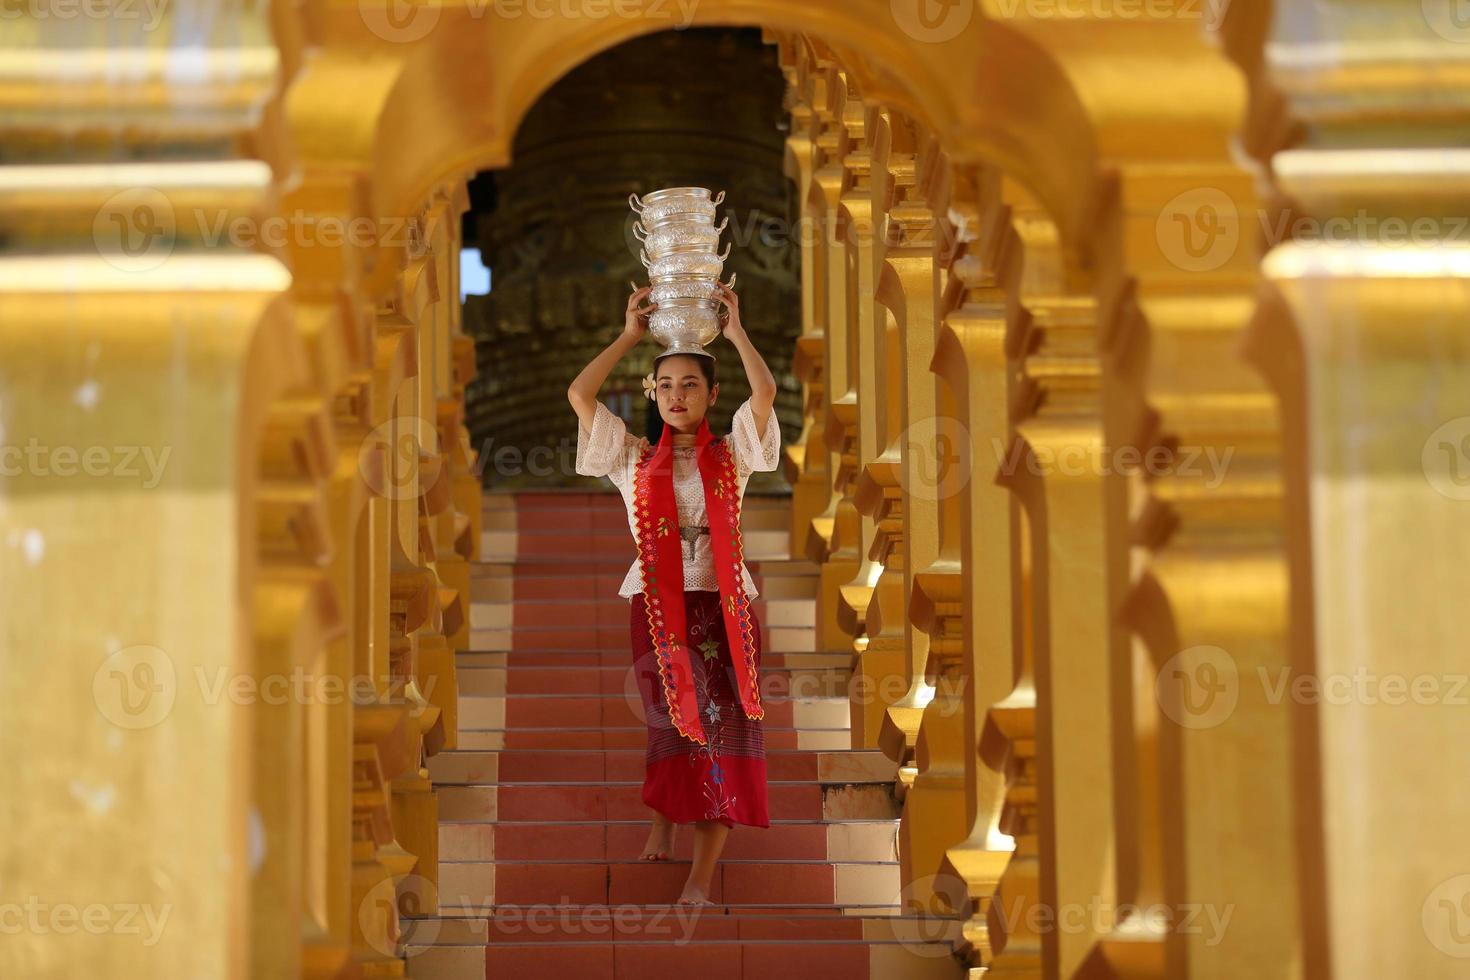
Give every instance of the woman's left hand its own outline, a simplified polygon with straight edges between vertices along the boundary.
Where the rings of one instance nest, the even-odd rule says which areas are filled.
[[[722,306],[719,317],[722,333],[727,339],[734,340],[745,335],[740,314],[738,295],[727,285],[720,282],[720,291],[717,297]]]

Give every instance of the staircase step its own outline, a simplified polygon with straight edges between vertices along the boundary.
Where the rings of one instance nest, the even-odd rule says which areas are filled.
[[[772,907],[767,910],[720,906],[690,910],[672,906],[641,908],[623,905],[612,908],[535,909],[494,919],[427,919],[415,923],[413,936],[433,936],[435,944],[409,946],[411,975],[439,980],[483,980],[485,976],[536,980],[567,975],[626,980],[694,975],[706,980],[765,980],[780,974],[810,980],[958,980],[967,974],[949,950],[960,941],[956,924],[942,920],[872,914],[860,909],[838,909],[827,915],[806,914],[810,910]]]
[[[623,648],[615,650],[589,650],[585,648],[552,648],[530,651],[505,649],[501,647],[482,647],[458,653],[456,662],[461,668],[480,667],[581,667],[594,666],[627,668],[632,660],[625,639]],[[819,669],[851,671],[852,654],[814,651],[780,651],[762,650],[760,669]]]
[[[523,730],[550,728],[616,728],[646,726],[646,716],[636,690],[628,693],[573,695],[549,694],[461,695],[458,700],[460,730],[504,728]],[[803,730],[846,729],[850,724],[850,707],[847,698],[796,699],[767,697],[762,701],[765,727],[769,729],[789,728]]]
[[[504,729],[460,730],[458,744],[460,749],[495,751],[510,749],[564,749],[643,748],[646,744],[646,725],[635,728],[613,729],[537,729],[510,731]],[[767,752],[783,749],[822,750],[841,750],[851,748],[852,733],[845,729],[813,730],[767,729],[763,732]]]
[[[489,785],[446,785],[437,790],[440,821],[522,822],[649,819],[650,811],[642,800],[642,780],[634,782],[567,782],[501,783]],[[891,783],[824,784],[813,782],[782,782],[768,780],[768,807],[772,819],[827,819],[838,818],[897,819],[900,809]]]
[[[584,750],[548,749],[510,749],[500,752],[455,750],[440,753],[428,760],[429,771],[436,785],[486,784],[504,780],[508,782],[567,782],[609,780],[622,781],[641,780],[645,769],[645,748]],[[767,771],[770,781],[817,781],[827,783],[874,783],[891,784],[896,777],[896,764],[877,749],[849,749],[823,752],[792,750],[773,750],[767,752]]]
[[[651,812],[642,801],[641,781],[633,783],[540,783],[446,786],[438,791],[440,821],[519,822],[543,822],[601,820],[648,820]],[[889,784],[851,784],[783,783],[768,781],[768,808],[772,819],[801,820],[830,819],[898,819],[900,807]]]
[[[578,861],[600,861],[639,855],[650,831],[647,818],[629,820],[595,821],[532,821],[517,823],[451,822],[441,824],[439,838],[441,861],[531,860],[557,858]],[[897,860],[896,823],[893,819],[774,820],[771,828],[738,828],[728,836],[723,856],[736,859],[866,862],[889,862]],[[687,827],[675,833],[673,858],[691,860],[694,836]]]
[[[461,657],[457,673],[458,689],[461,695],[554,694],[565,696],[584,694],[622,694],[634,692],[633,665],[588,665],[574,666],[552,663],[510,668],[503,664],[469,664],[468,654]],[[759,683],[763,698],[846,698],[852,668],[812,668],[775,666],[763,663],[759,672]]]
[[[634,858],[619,860],[589,861],[499,859],[495,861],[441,862],[438,901],[441,914],[460,911],[470,914],[492,912],[502,905],[634,905],[672,902],[678,895],[690,871],[688,860],[649,862]],[[801,861],[746,860],[722,856],[711,882],[710,899],[731,906],[782,904],[790,906],[842,904],[885,907],[899,901],[900,882],[897,862],[840,863],[825,860]]]

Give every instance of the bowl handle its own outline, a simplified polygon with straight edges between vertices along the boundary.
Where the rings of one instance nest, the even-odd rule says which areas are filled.
[[[725,198],[726,192],[722,189],[712,203],[717,207]]]
[[[729,218],[728,213],[720,225],[716,230],[717,234],[722,233],[725,229],[728,224]]]
[[[646,250],[640,248],[640,258],[646,269],[651,267],[652,264],[647,255]]]
[[[633,236],[641,243],[647,240],[648,234],[640,222],[634,222],[633,229]]]
[[[724,253],[719,256],[722,263],[728,258],[731,249],[733,245],[733,242],[727,242]]]
[[[634,192],[629,195],[628,201],[631,208],[640,214],[645,210],[645,205],[637,193]]]

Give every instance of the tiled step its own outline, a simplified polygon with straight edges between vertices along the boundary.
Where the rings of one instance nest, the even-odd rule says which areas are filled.
[[[711,942],[741,939],[756,942],[804,940],[815,942],[882,942],[905,943],[952,942],[960,940],[960,923],[953,919],[902,913],[849,904],[690,907],[628,904],[623,906],[589,905],[548,909],[505,904],[489,916],[434,916],[416,921],[415,938],[418,949],[434,945],[565,943]]]
[[[429,760],[429,771],[437,786],[493,783],[503,779],[509,782],[566,782],[610,780],[625,781],[643,778],[646,752],[644,747],[590,750],[575,749],[511,749],[499,752],[454,750],[440,753]],[[896,764],[876,749],[849,749],[836,751],[771,750],[767,752],[767,772],[769,780],[844,783],[871,782],[891,785],[896,775]]]
[[[632,659],[625,640],[623,649],[553,648],[533,650],[508,650],[497,647],[486,647],[458,653],[456,661],[461,668],[484,667],[580,667],[599,666],[626,669]],[[779,651],[763,650],[760,662],[761,669],[818,669],[851,671],[851,654],[814,651]]]
[[[461,695],[458,700],[459,724],[462,731],[504,728],[520,730],[574,728],[619,728],[646,725],[646,716],[637,690],[614,694],[561,695],[557,694],[522,694],[471,696]],[[850,708],[848,699],[832,697],[795,700],[768,696],[762,702],[764,725],[767,729],[830,730],[849,728]]]
[[[677,898],[690,870],[688,860],[649,862],[634,858],[585,862],[550,860],[520,861],[501,859],[491,862],[441,862],[438,897],[440,913],[493,913],[499,905],[670,904]],[[725,905],[823,905],[836,903],[856,906],[887,907],[900,901],[900,880],[897,862],[862,862],[742,860],[722,856],[711,883],[710,900]]]
[[[461,730],[458,742],[459,749],[494,751],[510,749],[566,749],[641,748],[646,744],[646,725],[635,728],[611,729],[573,729],[507,730],[503,729]],[[821,750],[838,750],[851,748],[852,733],[845,729],[812,730],[775,729],[766,728],[763,733],[767,751],[786,749]]]
[[[543,782],[449,785],[437,789],[440,821],[527,822],[649,819],[649,810],[642,800],[641,781]],[[803,820],[856,818],[867,819],[898,819],[900,807],[891,783],[821,783],[809,781],[767,781],[769,812],[772,819]]]
[[[545,649],[577,649],[627,652],[630,641],[630,623],[626,619],[620,624],[570,626],[566,628],[530,627],[471,629],[471,645],[472,649],[511,649],[522,651]],[[772,626],[761,620],[761,653],[812,652],[815,648],[815,630],[811,628]]]
[[[500,917],[432,918],[415,922],[408,952],[411,975],[434,980],[482,980],[485,976],[535,980],[569,975],[598,980],[653,980],[692,975],[705,980],[766,980],[777,975],[812,980],[957,980],[966,974],[950,951],[960,940],[955,922],[914,916],[877,914],[861,907],[742,908],[717,906],[694,910],[663,906],[644,908],[626,906],[514,910]]]
[[[623,694],[635,690],[633,664],[573,665],[553,663],[536,665],[519,664],[513,667],[480,661],[476,666],[467,662],[468,654],[459,657],[457,687],[460,694],[472,696],[518,694]],[[759,686],[763,698],[829,698],[846,697],[851,674],[850,666],[823,668],[777,666],[763,663],[759,673]]]
[[[440,856],[443,861],[537,860],[555,858],[574,861],[600,861],[630,858],[640,854],[650,832],[647,818],[629,820],[561,821],[533,821],[518,823],[453,822],[441,824],[439,835]],[[728,837],[723,857],[746,860],[836,861],[843,862],[891,862],[897,860],[897,823],[891,819],[871,820],[857,819],[789,820],[774,818],[770,828],[735,828]],[[688,827],[677,829],[674,840],[674,859],[691,860],[694,835]]]
[[[552,627],[563,627],[569,624],[600,626],[610,625],[627,626],[632,618],[629,598],[613,596],[525,598],[519,600],[494,598],[476,599],[471,605],[471,628],[476,629],[494,629]],[[761,596],[752,603],[764,624],[775,627],[811,627],[815,625],[816,604],[811,597],[775,598]]]

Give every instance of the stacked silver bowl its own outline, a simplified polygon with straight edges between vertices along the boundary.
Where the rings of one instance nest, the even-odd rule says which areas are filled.
[[[709,189],[701,187],[675,187],[658,190],[640,198],[636,193],[629,196],[629,204],[639,216],[632,231],[643,245],[640,257],[649,274],[652,289],[648,300],[659,307],[650,317],[649,333],[670,352],[705,354],[704,347],[720,334],[720,277],[731,246],[717,255],[720,234],[728,222],[728,216],[717,228],[714,223],[716,208],[726,196],[723,191],[713,200]],[[728,286],[735,285],[733,273]]]

